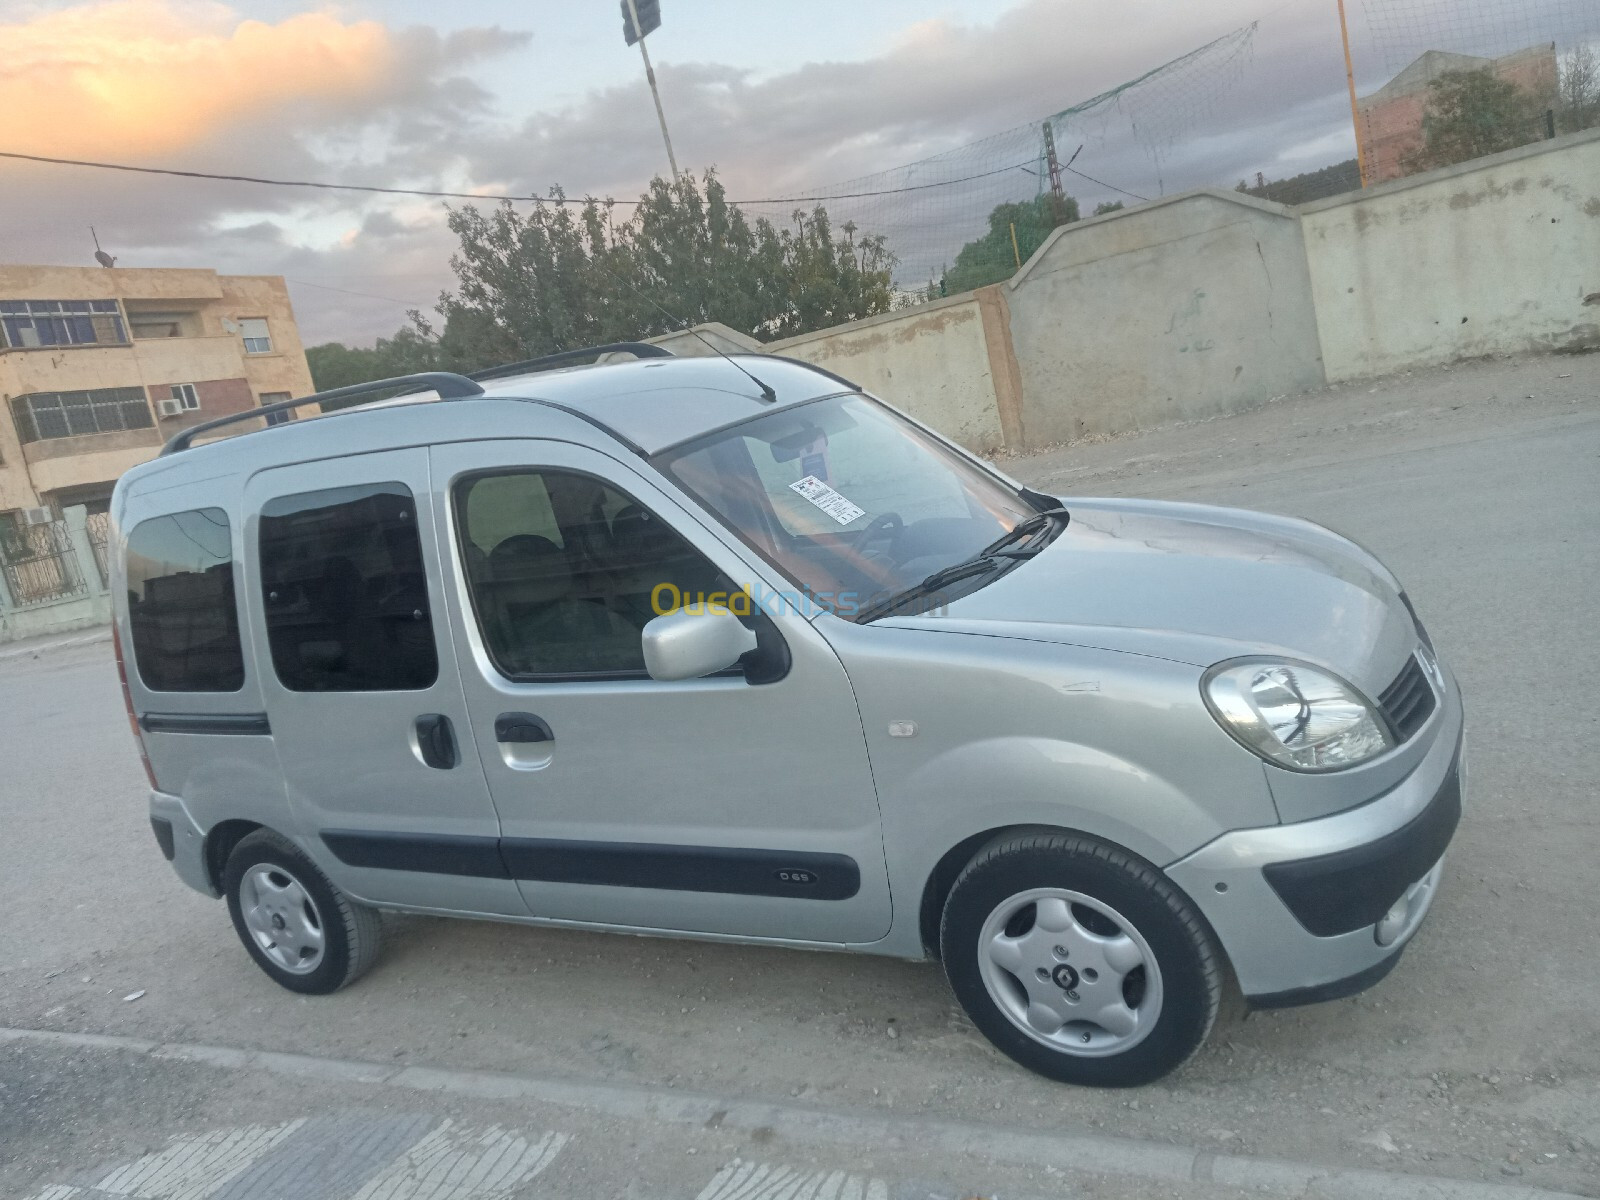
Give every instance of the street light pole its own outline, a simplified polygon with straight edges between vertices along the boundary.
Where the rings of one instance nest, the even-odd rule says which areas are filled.
[[[665,145],[675,185],[679,183],[679,173],[655,77],[646,46],[646,41],[640,21],[635,0],[626,0],[634,31],[638,32],[638,42]]]

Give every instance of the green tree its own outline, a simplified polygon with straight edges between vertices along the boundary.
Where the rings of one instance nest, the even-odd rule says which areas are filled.
[[[999,204],[988,216],[988,233],[964,245],[945,276],[946,291],[952,294],[984,286],[1009,278],[1016,272],[1019,260],[1026,261],[1057,226],[1079,220],[1080,215],[1077,201],[1069,196],[1060,200],[1046,192],[1031,201]]]
[[[1092,215],[1098,216],[1125,209],[1125,203],[1120,200],[1112,202],[1101,202],[1095,208]]]
[[[372,348],[350,347],[336,341],[307,348],[306,355],[315,387],[320,391],[378,379],[398,376],[437,368],[439,361],[439,345],[414,327],[401,328],[392,338],[380,338]]]
[[[1542,136],[1538,121],[1538,100],[1485,67],[1477,70],[1443,72],[1429,83],[1429,96],[1423,122],[1424,145],[1402,162],[1407,174],[1452,165],[1526,144]]]
[[[786,227],[761,218],[752,221],[729,200],[713,170],[700,179],[654,180],[629,220],[615,221],[610,204],[539,204],[523,215],[506,203],[486,214],[472,207],[451,210],[449,222],[461,245],[451,264],[457,276],[456,292],[441,297],[441,354],[444,362],[479,365],[612,341],[645,338],[689,325],[715,320],[761,340],[792,336],[890,309],[893,258],[883,237],[861,237],[852,223],[835,230],[824,207],[795,211]]]
[[[608,342],[640,339],[715,320],[763,341],[786,337],[888,311],[893,303],[891,278],[895,260],[882,236],[862,236],[852,223],[835,229],[824,207],[795,211],[786,225],[748,217],[729,199],[713,170],[672,185],[657,177],[627,220],[617,220],[612,203],[567,201],[560,192],[523,213],[507,202],[486,211],[471,206],[449,209],[448,224],[460,244],[450,261],[457,287],[439,298],[437,322],[413,311],[411,326],[365,350],[332,343],[307,351],[319,389],[431,368],[463,371]]]

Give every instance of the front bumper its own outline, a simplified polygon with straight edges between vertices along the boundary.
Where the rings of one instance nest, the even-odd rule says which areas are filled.
[[[181,798],[153,790],[150,797],[150,818],[162,853],[169,859],[180,878],[191,887],[209,897],[217,898],[219,894],[212,884],[204,857],[205,834],[189,814]],[[170,854],[168,835],[161,830],[163,825],[170,829]]]
[[[1437,889],[1441,856],[1455,829],[1465,782],[1461,700],[1452,680],[1445,686],[1428,754],[1399,786],[1363,805],[1326,818],[1228,833],[1168,867],[1166,872],[1200,908],[1220,938],[1246,998],[1254,1007],[1275,1007],[1337,998],[1373,985],[1389,971],[1427,913]]]

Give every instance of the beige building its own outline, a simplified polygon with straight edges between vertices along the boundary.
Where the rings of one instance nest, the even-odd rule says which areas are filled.
[[[222,276],[211,270],[28,266],[0,266],[0,536],[70,505],[86,505],[91,513],[104,510],[116,479],[127,469],[154,456],[172,434],[205,420],[314,391],[284,280],[276,276]],[[236,432],[261,427],[254,421],[238,424]]]

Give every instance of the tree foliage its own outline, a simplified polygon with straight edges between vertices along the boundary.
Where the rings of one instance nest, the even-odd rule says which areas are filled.
[[[1258,171],[1254,185],[1241,180],[1236,190],[1242,193],[1288,205],[1296,205],[1358,189],[1361,185],[1359,165],[1355,157],[1314,171],[1300,174],[1281,180],[1269,180]]]
[[[1558,95],[1560,125],[1564,132],[1576,132],[1600,125],[1600,57],[1592,46],[1586,43],[1579,43],[1561,59]]]
[[[1019,261],[1027,261],[1056,227],[1080,220],[1079,205],[1073,197],[1059,199],[1046,192],[1031,201],[999,204],[988,216],[988,233],[963,245],[945,276],[945,292],[951,294],[984,286],[1009,278],[1017,271]],[[1012,239],[1013,225],[1015,229],[1015,246]]]
[[[436,343],[413,327],[401,328],[392,338],[380,338],[373,347],[349,347],[337,342],[307,347],[306,356],[315,386],[320,391],[378,379],[398,376],[433,369],[438,365],[438,349]]]
[[[1125,209],[1125,202],[1120,200],[1115,201],[1107,201],[1097,204],[1092,215],[1097,216],[1104,215]]]
[[[1404,160],[1403,167],[1409,173],[1445,167],[1520,146],[1541,137],[1538,100],[1509,81],[1500,78],[1487,68],[1444,72],[1429,82],[1429,96],[1423,122],[1424,145]]]
[[[890,310],[893,258],[882,236],[862,236],[852,223],[835,228],[823,206],[796,210],[787,224],[748,218],[728,197],[713,170],[698,180],[688,175],[676,184],[656,178],[629,218],[620,220],[612,202],[568,201],[560,192],[521,213],[509,202],[487,210],[469,206],[449,209],[448,224],[459,245],[450,262],[457,286],[440,297],[436,320],[412,312],[412,326],[366,350],[331,344],[308,350],[318,388],[427,368],[466,370],[608,342],[643,339],[702,322],[718,321],[762,341],[788,337]]]

